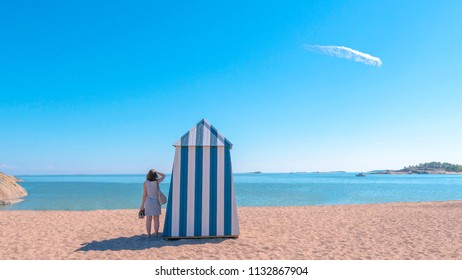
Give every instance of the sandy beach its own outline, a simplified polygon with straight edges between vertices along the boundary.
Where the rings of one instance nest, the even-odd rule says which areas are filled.
[[[153,237],[147,238],[145,234],[145,221],[137,219],[137,210],[59,211],[20,211],[4,210],[0,211],[0,259],[187,259],[357,259],[462,259],[462,201],[457,201],[444,202],[418,203],[400,203],[368,205],[316,206],[292,207],[239,207],[239,213],[241,234],[238,239],[194,239],[171,241]],[[161,232],[163,223],[161,215]]]

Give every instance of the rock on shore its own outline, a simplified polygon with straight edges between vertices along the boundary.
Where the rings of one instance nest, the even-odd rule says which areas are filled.
[[[462,172],[452,172],[446,171],[442,169],[424,169],[414,170],[403,169],[399,170],[394,170],[376,171],[369,172],[372,174],[382,174],[395,175],[416,174],[435,174],[456,175],[462,175]]]
[[[0,172],[0,205],[5,205],[19,202],[23,201],[22,197],[27,196],[27,191],[16,182],[20,180],[18,178],[4,174]]]

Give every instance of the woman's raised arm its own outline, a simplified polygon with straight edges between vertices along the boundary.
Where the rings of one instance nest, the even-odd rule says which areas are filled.
[[[165,174],[161,173],[162,172],[157,172],[157,174],[161,177],[157,179],[159,183],[163,181],[165,178]]]

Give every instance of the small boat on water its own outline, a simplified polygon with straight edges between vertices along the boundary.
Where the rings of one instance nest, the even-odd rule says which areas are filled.
[[[360,172],[362,173],[357,173],[356,176],[359,177],[365,177],[366,175],[367,174]]]

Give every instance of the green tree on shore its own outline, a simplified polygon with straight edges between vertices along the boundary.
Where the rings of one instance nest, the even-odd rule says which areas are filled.
[[[430,162],[428,163],[422,163],[418,165],[410,166],[406,167],[403,169],[404,171],[419,170],[443,170],[447,172],[462,172],[462,165],[455,164],[451,164],[446,162],[440,163],[442,162]]]

